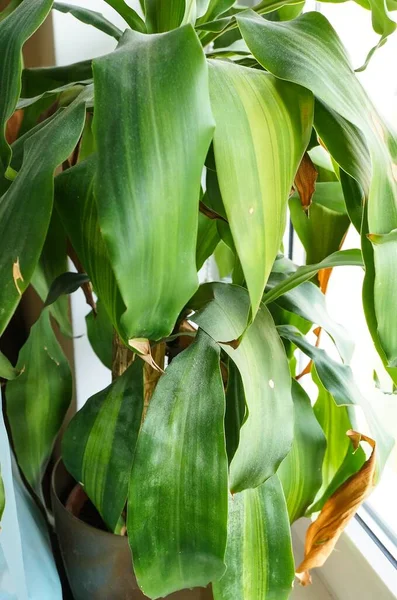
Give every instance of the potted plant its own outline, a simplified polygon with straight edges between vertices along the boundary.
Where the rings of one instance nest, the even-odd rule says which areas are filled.
[[[92,348],[113,373],[112,385],[91,398],[71,420],[62,439],[62,459],[53,474],[53,510],[62,553],[75,598],[173,597],[200,598],[211,583],[214,600],[289,598],[296,573],[303,584],[310,582],[309,569],[323,565],[344,527],[378,479],[393,442],[382,429],[372,408],[355,383],[349,363],[353,347],[344,330],[328,315],[324,296],[332,268],[350,265],[365,269],[363,300],[369,330],[390,377],[396,382],[397,337],[392,308],[397,286],[394,276],[397,222],[396,138],[378,115],[356,77],[339,38],[324,16],[283,0],[252,2],[250,9],[231,0],[144,0],[138,12],[121,0],[106,0],[127,22],[123,33],[97,12],[48,0],[12,1],[0,15],[0,335],[4,331],[30,283],[45,302],[14,367],[2,354],[0,375],[7,380],[5,412],[15,455],[24,478],[43,505],[42,479],[72,395],[71,370],[54,334],[54,324],[71,336],[66,295],[81,286],[93,311],[86,320]],[[64,67],[22,69],[21,48],[53,7],[113,36],[118,45],[112,54]],[[294,567],[289,526],[300,517],[320,512],[308,531],[304,562]],[[308,264],[299,267],[281,253],[288,205],[292,223],[305,248]],[[383,3],[373,2],[373,24],[383,43],[396,27]],[[223,277],[199,284],[198,270],[214,254]],[[362,249],[340,250],[350,225],[361,232]],[[341,360],[330,358],[317,344],[322,329],[332,338]],[[300,381],[305,373],[319,389],[314,406]],[[356,422],[357,410],[364,414],[368,436]],[[67,272],[67,255],[78,272]],[[309,359],[303,368],[295,350]],[[364,440],[372,448],[367,457],[361,445]]]

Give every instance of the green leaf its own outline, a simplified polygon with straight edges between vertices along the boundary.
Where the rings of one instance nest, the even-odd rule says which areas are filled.
[[[278,469],[277,474],[281,482],[287,503],[289,518],[291,523],[305,515],[306,510],[313,502],[316,495],[322,484],[322,470],[327,444],[324,434],[313,412],[309,396],[297,382],[292,380],[292,395],[294,403],[295,422],[294,431],[294,439],[291,450]]]
[[[146,32],[146,27],[144,22],[135,10],[130,7],[124,0],[105,0],[105,2],[111,6],[115,11],[119,13],[126,22],[131,29],[144,33]]]
[[[49,293],[52,281],[67,269],[67,260],[66,237],[65,233],[57,213],[53,210],[50,223],[42,252],[38,263],[32,277],[31,283],[42,300],[45,301]],[[50,309],[51,314],[59,325],[62,333],[68,337],[72,337],[72,330],[69,315],[69,303],[67,297],[60,297],[55,300]]]
[[[149,33],[167,32],[180,26],[183,20],[185,13],[185,6],[186,0],[145,0],[146,14],[146,24]]]
[[[126,339],[119,325],[120,317],[125,309],[119,292],[99,225],[96,204],[93,192],[94,180],[96,172],[96,156],[92,155],[87,159],[74,167],[65,171],[55,179],[55,204],[72,246],[78,256],[80,261],[105,309],[113,325],[118,331],[122,338]]]
[[[112,368],[112,351],[113,329],[112,324],[104,307],[102,302],[99,298],[96,304],[97,311],[96,316],[92,310],[86,317],[87,335],[92,348],[97,356],[106,367],[110,369]]]
[[[301,200],[296,194],[291,197],[289,201],[290,215],[293,226],[301,241],[306,251],[306,260],[308,264],[318,263],[340,248],[350,225],[350,220],[346,212],[342,187],[339,182],[316,183],[316,189],[309,208],[306,212],[301,204]]]
[[[2,378],[8,380],[14,379],[19,375],[19,371],[15,368],[12,365],[6,356],[1,352],[0,353],[0,378]]]
[[[281,244],[286,222],[287,202],[293,180],[304,150],[309,142],[312,123],[312,96],[303,89],[277,80],[270,74],[221,61],[210,61],[210,82],[211,100],[216,123],[214,138],[214,149],[217,173],[224,206],[249,292],[253,319],[258,309],[268,276]]]
[[[228,541],[225,560],[227,564],[226,573],[219,582],[213,583],[214,600],[287,600],[291,594],[294,577],[294,563],[288,514],[282,487],[276,475],[256,489],[250,489],[229,497]]]
[[[89,277],[84,273],[65,272],[60,275],[52,282],[45,302],[45,306],[49,306],[55,302],[62,295],[67,295],[74,292],[85,283],[89,283]]]
[[[216,283],[202,286],[212,293],[213,299],[191,318],[217,342],[233,361],[239,370],[243,384],[247,407],[247,415],[241,428],[239,444],[230,466],[230,488],[233,493],[258,486],[273,475],[291,447],[293,428],[293,411],[291,393],[291,381],[288,364],[285,352],[271,316],[265,306],[261,306],[253,323],[247,330],[238,348],[234,349],[228,342],[238,339],[244,329],[249,310],[249,297],[247,291],[235,285]]]
[[[207,6],[205,14],[199,19],[199,24],[210,22],[216,19],[220,15],[225,12],[235,4],[236,0],[210,0],[207,2]]]
[[[226,442],[226,448],[229,462],[230,463],[235,454],[239,444],[241,427],[243,423],[246,412],[246,403],[243,382],[239,371],[234,362],[229,360],[228,369],[228,380],[226,394],[225,428]]]
[[[284,23],[271,23],[259,17],[252,11],[247,11],[237,16],[240,28],[247,45],[260,64],[278,77],[300,84],[311,90],[325,105],[360,129],[365,137],[371,158],[372,176],[367,202],[367,224],[362,227],[371,234],[386,234],[397,228],[397,181],[395,175],[395,164],[388,145],[390,134],[380,119],[351,67],[346,53],[336,33],[326,19],[317,12],[307,13],[292,21]],[[394,320],[389,309],[381,315],[379,307],[392,306],[397,293],[397,278],[393,277],[389,286],[381,286],[390,277],[389,262],[380,256],[374,267],[374,255],[369,251],[365,253],[367,281],[364,296],[365,312],[372,315],[368,323],[375,345],[383,347],[385,362],[390,366],[397,364],[397,349],[394,338],[389,334],[394,328]],[[382,319],[382,323],[376,323],[377,319]],[[394,247],[388,251],[395,253]],[[397,246],[396,239],[392,245]]]
[[[92,79],[92,59],[60,67],[45,67],[24,69],[22,73],[22,84],[21,97],[26,98],[30,98],[38,96],[50,90],[61,87],[68,84],[74,84],[77,82]]]
[[[305,282],[285,293],[277,299],[277,304],[282,308],[293,313],[322,328],[328,332],[333,339],[341,357],[345,362],[349,363],[353,352],[354,345],[350,339],[346,330],[332,319],[328,312],[326,304],[326,298],[319,288],[311,282]],[[267,289],[271,289],[285,281],[286,276],[278,273],[272,273],[268,281]]]
[[[13,443],[19,465],[27,480],[35,490],[39,491],[42,477],[54,443],[70,403],[72,395],[72,378],[68,362],[57,341],[51,325],[48,308],[42,312],[40,317],[31,329],[29,337],[20,352],[16,368],[22,374],[7,384],[6,396],[7,416],[9,421]]]
[[[21,88],[22,56],[22,47],[26,41],[36,30],[44,20],[51,8],[52,0],[25,0],[5,19],[0,22],[0,87],[1,91],[0,98],[0,178],[2,179],[9,165],[11,157],[10,147],[5,139],[5,127],[8,120],[12,115],[19,97]]]
[[[127,520],[127,527],[137,580],[144,594],[152,598],[161,597],[180,589],[206,585],[220,577],[226,568],[223,562],[226,544],[227,510],[227,460],[224,431],[225,398],[219,363],[219,349],[204,332],[200,331],[194,343],[173,360],[159,381],[149,405],[148,412],[139,436],[130,481]]]
[[[318,395],[313,410],[326,438],[326,448],[322,468],[322,484],[316,495],[313,505],[308,509],[308,514],[319,511],[334,491],[349,477],[358,471],[365,461],[365,453],[361,446],[355,452],[346,433],[351,428],[354,417],[349,407],[338,406],[330,393],[322,384],[315,367],[312,371],[312,377],[318,389]]]
[[[143,361],[136,359],[129,368],[108,387],[90,398],[71,420],[64,434],[62,446],[62,456],[66,467],[75,479],[83,484],[85,491],[111,531],[115,530],[127,499],[128,485],[134,452],[141,422],[143,407]]]
[[[361,251],[357,249],[350,249],[335,252],[319,263],[312,265],[305,265],[300,267],[292,274],[288,277],[284,279],[263,295],[263,301],[266,305],[276,300],[281,296],[292,290],[304,282],[312,278],[319,270],[327,268],[332,268],[340,266],[354,266],[363,267],[363,263]]]
[[[279,326],[278,331],[281,336],[292,342],[313,361],[320,380],[323,386],[329,391],[338,407],[343,406],[351,407],[356,406],[361,409],[373,437],[377,443],[377,453],[378,477],[394,445],[393,438],[386,432],[368,399],[361,393],[354,379],[352,370],[348,365],[337,363],[322,349],[312,345],[294,328],[287,326]],[[357,425],[353,422],[353,429],[357,429]],[[354,413],[349,413],[352,420]]]
[[[198,220],[198,231],[196,255],[196,264],[197,270],[200,270],[207,258],[209,258],[213,253],[220,240],[220,238],[217,227],[216,220],[208,218],[200,212]]]
[[[208,94],[206,62],[198,40],[192,28],[188,25],[164,35],[143,35],[126,31],[116,52],[94,61],[95,99],[94,133],[98,150],[98,175],[95,188],[100,226],[126,309],[121,321],[129,338],[159,339],[170,334],[180,311],[197,288],[196,243],[201,172],[212,134],[213,124]]]
[[[118,41],[122,35],[122,32],[99,12],[89,10],[85,8],[60,2],[54,2],[53,9],[66,14],[69,13],[82,22],[91,25],[105,33],[113,37]]]
[[[39,259],[45,240],[51,217],[53,202],[53,174],[55,169],[74,149],[82,130],[85,117],[85,91],[67,109],[32,136],[25,143],[23,164],[17,178],[0,200],[0,276],[2,283],[0,290],[0,304],[2,308],[0,315],[0,334],[4,331],[23,293],[29,284]],[[46,151],[43,155],[43,147]]]

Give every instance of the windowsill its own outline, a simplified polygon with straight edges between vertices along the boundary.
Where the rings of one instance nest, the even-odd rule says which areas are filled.
[[[397,600],[397,571],[388,559],[357,520],[353,519],[338,542],[334,551],[322,568],[314,572],[329,591],[330,597],[337,600]],[[298,550],[303,548],[306,529],[310,522],[308,519],[301,519],[293,526],[294,536],[294,544]]]

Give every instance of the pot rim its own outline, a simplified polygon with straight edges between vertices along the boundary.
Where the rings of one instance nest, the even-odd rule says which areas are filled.
[[[89,524],[77,517],[71,512],[67,510],[64,504],[59,497],[56,487],[56,475],[60,465],[62,465],[72,480],[78,483],[68,471],[61,457],[59,457],[54,465],[51,476],[51,489],[53,501],[57,503],[58,507],[66,514],[69,519],[78,522],[83,527],[87,528],[89,531],[94,532],[98,535],[106,537],[112,536],[114,541],[119,538],[121,544],[128,542],[128,537],[115,534],[109,531],[105,531]]]

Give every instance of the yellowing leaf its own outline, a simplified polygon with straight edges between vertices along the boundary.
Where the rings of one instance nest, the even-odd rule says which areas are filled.
[[[374,478],[376,463],[376,442],[371,438],[350,429],[347,434],[351,440],[355,449],[358,449],[360,442],[365,441],[372,447],[371,455],[359,471],[348,479],[326,502],[317,519],[310,526],[307,532],[305,546],[305,556],[303,561],[297,569],[297,575],[302,585],[311,584],[310,569],[322,566],[333,550],[341,534],[360,506],[371,491],[374,484]]]

